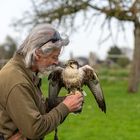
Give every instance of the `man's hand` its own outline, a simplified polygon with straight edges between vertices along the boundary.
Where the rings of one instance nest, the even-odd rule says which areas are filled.
[[[24,137],[23,136],[20,132],[17,132],[17,133],[10,137],[8,140],[17,140],[21,139],[24,140],[28,140]]]
[[[74,112],[81,109],[82,107],[83,101],[84,99],[82,94],[80,93],[82,92],[77,91],[73,94],[71,94],[65,98],[63,102],[68,108],[70,112]]]

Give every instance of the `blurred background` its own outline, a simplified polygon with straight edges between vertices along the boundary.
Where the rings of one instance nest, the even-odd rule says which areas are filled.
[[[140,134],[139,132],[140,128],[140,76],[140,0],[82,0],[37,0],[26,0],[22,1],[14,0],[5,0],[0,6],[0,16],[1,20],[0,27],[0,68],[2,68],[7,61],[12,57],[15,51],[20,45],[27,35],[30,30],[36,25],[40,23],[50,23],[59,30],[60,33],[69,35],[70,40],[70,44],[64,48],[59,61],[63,63],[69,59],[75,59],[82,65],[88,64],[96,70],[99,76],[104,93],[107,105],[107,113],[103,114],[98,108],[88,89],[85,86],[84,89],[87,93],[84,108],[82,113],[78,115],[71,114],[67,119],[64,124],[61,125],[59,129],[59,135],[60,139],[69,140],[76,139],[99,140],[140,140]],[[45,76],[43,80],[42,90],[47,97],[47,79]],[[46,140],[53,139],[53,133],[46,136]],[[66,90],[62,90],[63,95]]]

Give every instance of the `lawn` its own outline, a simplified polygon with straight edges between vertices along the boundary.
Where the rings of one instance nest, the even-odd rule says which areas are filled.
[[[103,70],[105,71],[100,71],[99,75],[101,79],[101,83],[106,101],[107,108],[107,112],[106,114],[100,111],[100,110],[97,105],[93,96],[87,87],[84,87],[85,91],[87,92],[87,96],[85,97],[85,101],[82,113],[80,114],[74,115],[76,114],[70,114],[67,118],[63,124],[58,127],[58,132],[59,140],[114,140],[140,140],[140,91],[139,94],[129,94],[127,93],[128,71],[124,70],[112,70],[108,72],[107,70]],[[48,80],[44,79],[42,88],[45,94],[47,93],[46,88],[47,90],[47,81]],[[53,132],[46,136],[45,140],[53,140],[54,132]],[[65,92],[63,89],[61,95]]]

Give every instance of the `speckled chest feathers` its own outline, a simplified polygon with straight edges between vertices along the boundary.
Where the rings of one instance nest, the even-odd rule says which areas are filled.
[[[82,83],[83,79],[83,75],[84,75],[83,71],[82,71],[79,69],[75,67],[74,67],[69,66],[65,68],[62,72],[62,78],[65,85],[67,89],[71,91],[76,90],[81,90],[81,89],[83,82]]]

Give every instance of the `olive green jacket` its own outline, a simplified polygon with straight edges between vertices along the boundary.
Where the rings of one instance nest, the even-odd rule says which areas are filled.
[[[69,113],[69,111],[67,107],[62,103],[61,103],[50,111],[51,112],[46,113],[48,108],[44,98],[43,98],[39,89],[37,85],[38,85],[38,79],[35,75],[30,69],[26,68],[21,56],[19,55],[15,55],[2,69],[0,72],[0,133],[3,134],[5,139],[7,139],[12,136],[12,135],[18,131],[20,131],[24,137],[31,139],[38,139],[42,138],[46,134],[50,132],[56,128],[64,119]]]

